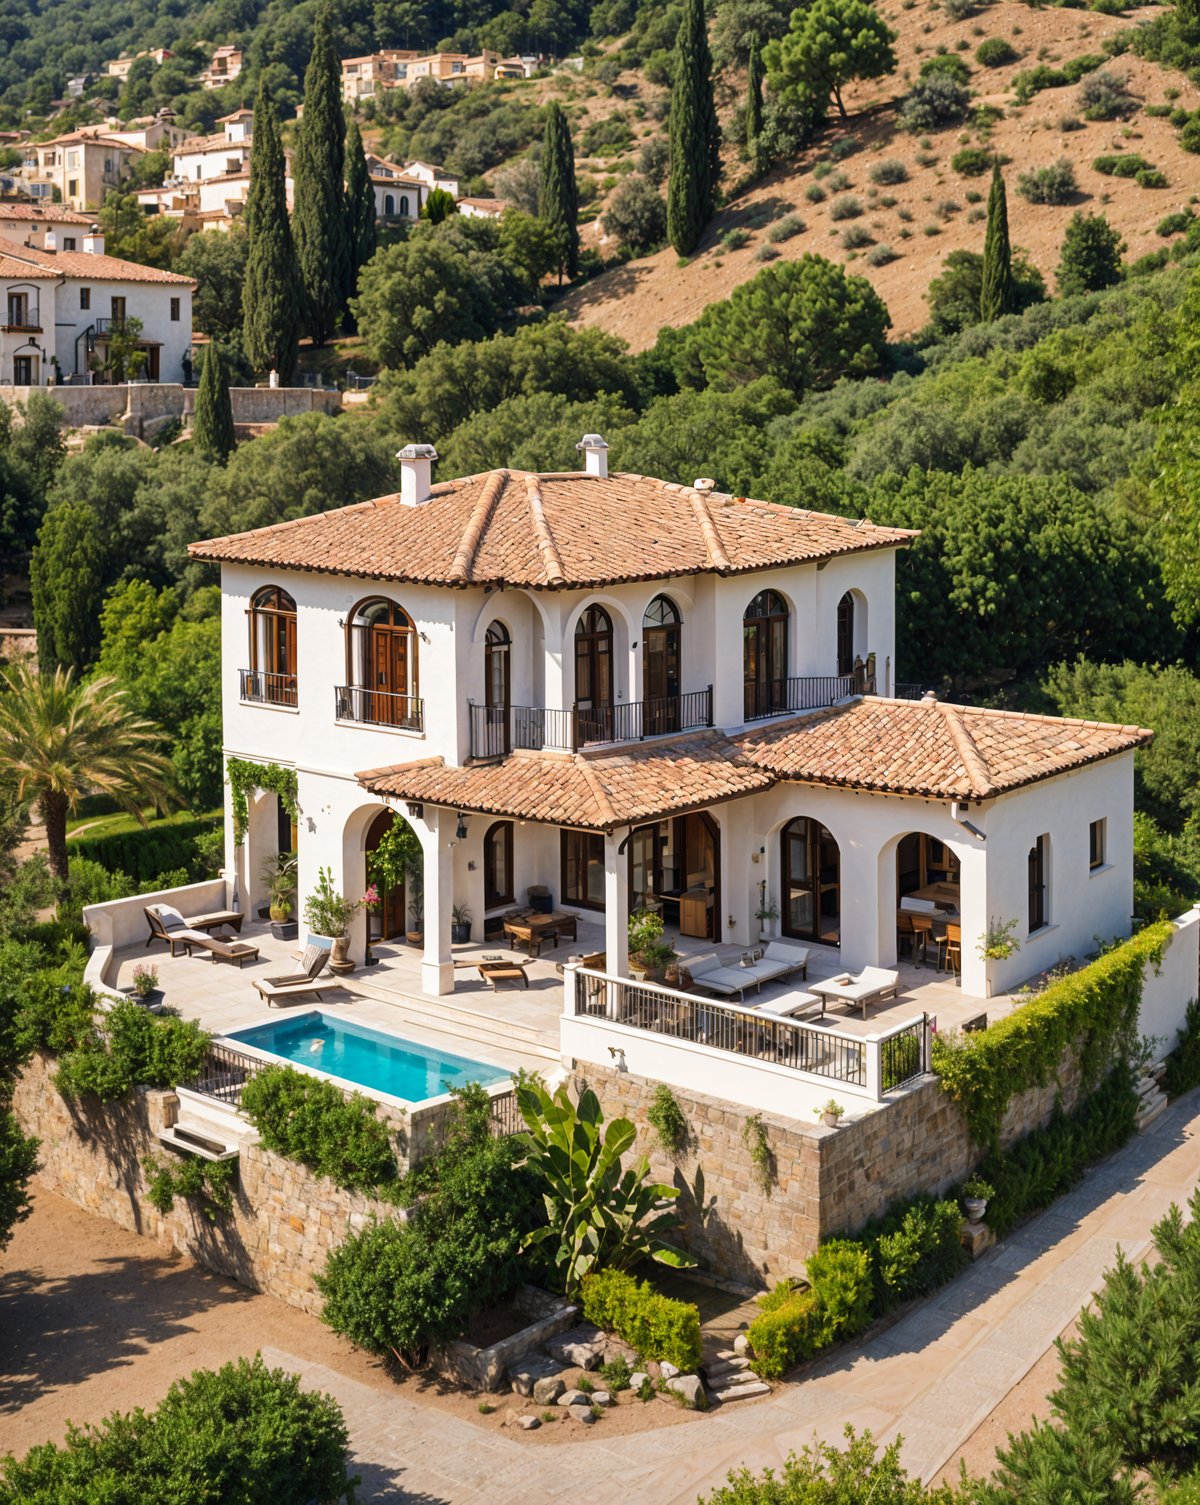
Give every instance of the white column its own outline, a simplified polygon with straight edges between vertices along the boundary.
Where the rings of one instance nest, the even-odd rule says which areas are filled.
[[[857,971],[868,965],[881,964],[879,866],[876,851],[866,849],[857,841],[843,841],[840,845],[840,944],[842,965],[848,970]],[[894,896],[890,903],[894,910]]]
[[[424,948],[422,964],[422,991],[430,997],[454,992],[454,969],[451,950],[450,929],[453,898],[453,847],[451,842],[456,820],[455,812],[426,806],[422,844],[424,859]]]
[[[628,976],[628,924],[629,904],[628,881],[628,852],[618,852],[622,836],[618,834],[605,836],[605,917],[606,971],[611,975]]]
[[[968,849],[960,849],[961,988],[964,994],[980,998],[988,997],[988,970],[998,965],[985,961],[979,954],[980,940],[987,932],[991,899],[988,887],[987,846],[979,844]],[[1001,905],[996,905],[996,914],[1006,917]],[[977,816],[976,824],[983,824]]]

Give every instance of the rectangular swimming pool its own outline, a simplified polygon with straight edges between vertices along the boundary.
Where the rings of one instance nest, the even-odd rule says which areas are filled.
[[[471,1082],[489,1086],[507,1079],[509,1071],[426,1046],[380,1031],[314,1011],[230,1033],[228,1039],[270,1054],[290,1064],[306,1066],[358,1087],[381,1092],[409,1102],[420,1102]]]

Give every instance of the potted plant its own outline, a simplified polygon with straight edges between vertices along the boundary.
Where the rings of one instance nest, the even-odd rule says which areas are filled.
[[[134,996],[143,1004],[151,1006],[160,1002],[162,995],[158,988],[158,975],[156,967],[139,964],[133,972],[132,983]]]
[[[306,926],[314,939],[329,941],[331,952],[330,966],[334,969],[349,970],[347,951],[349,940],[348,931],[351,920],[360,907],[377,902],[377,894],[370,888],[361,900],[348,900],[334,887],[331,870],[321,867],[318,872],[317,886],[305,902],[304,917]]]
[[[976,1174],[968,1178],[962,1189],[962,1201],[969,1221],[973,1223],[981,1222],[986,1212],[988,1201],[995,1196],[995,1188],[982,1177]]]
[[[630,915],[627,929],[630,973],[639,981],[660,973],[676,954],[671,943],[663,939],[664,925],[661,916],[652,911],[641,909]]]
[[[290,852],[280,852],[264,865],[262,877],[267,889],[270,926],[273,937],[279,940],[297,939],[298,925],[293,916],[297,884],[297,859],[295,854]]]
[[[814,1108],[814,1113],[820,1118],[827,1127],[836,1128],[840,1120],[844,1115],[846,1109],[831,1097],[825,1103]]]
[[[763,940],[772,940],[771,932],[775,922],[779,916],[779,910],[777,902],[765,893],[765,884],[760,884],[760,903],[755,913],[760,925],[760,935]]]
[[[423,912],[423,874],[410,869],[408,881],[408,909],[409,927],[406,931],[406,938],[409,943],[415,946],[423,945],[424,935]]]
[[[463,905],[454,905],[452,909],[451,940],[453,944],[464,944],[469,943],[471,936],[472,916],[468,907]]]

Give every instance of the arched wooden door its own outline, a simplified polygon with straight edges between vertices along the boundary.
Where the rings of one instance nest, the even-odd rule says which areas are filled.
[[[376,908],[367,911],[369,936],[373,940],[386,940],[403,936],[405,932],[406,904],[406,884],[402,881],[390,887],[379,882],[380,902]],[[396,818],[391,810],[383,810],[373,821],[368,831],[365,848],[368,855],[367,871],[370,878],[369,854],[377,849]]]

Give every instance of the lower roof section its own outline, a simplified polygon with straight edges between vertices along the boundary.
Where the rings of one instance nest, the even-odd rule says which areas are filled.
[[[519,751],[495,763],[449,766],[439,757],[359,772],[359,783],[373,793],[462,810],[598,831],[647,822],[758,792],[785,781],[920,797],[978,802],[1135,748],[1153,736],[1143,728],[943,704],[931,696],[919,702],[862,697],[828,709],[727,734],[712,730],[632,746],[569,754]]]

